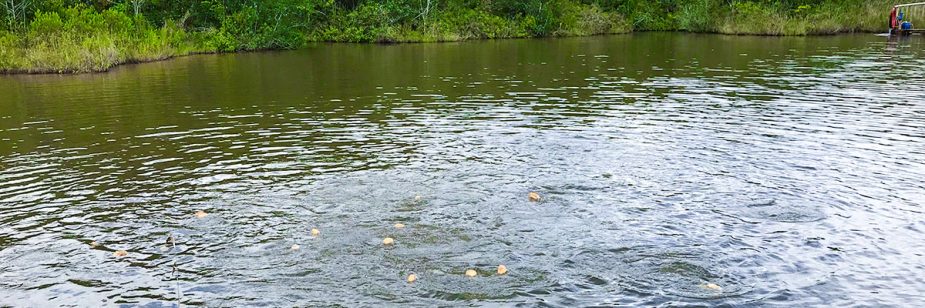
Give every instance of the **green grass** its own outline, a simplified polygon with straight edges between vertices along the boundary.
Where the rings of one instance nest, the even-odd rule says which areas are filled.
[[[771,5],[764,5],[753,2],[739,1],[733,2],[730,13],[725,16],[715,28],[715,32],[727,34],[778,35],[796,35],[829,34],[855,32],[885,32],[886,16],[888,9],[893,5],[891,1],[875,0],[873,1],[863,1],[854,5],[847,5],[830,2],[824,2],[820,5],[812,6],[808,5],[789,10]]]
[[[87,9],[75,9],[67,10],[63,17],[56,13],[39,13],[26,29],[22,29],[17,32],[0,31],[0,71],[8,73],[71,73],[103,71],[122,63],[153,61],[204,50],[189,38],[186,31],[171,23],[159,28],[153,28],[143,19],[133,19],[121,13],[107,11],[100,13]]]
[[[0,70],[5,72],[36,73],[59,73],[104,71],[116,65],[124,63],[160,60],[190,52],[166,41],[164,31],[143,32],[140,38],[126,39],[103,33],[97,33],[89,35],[75,35],[67,33],[45,37],[5,35],[9,39],[3,39],[0,43],[0,49],[4,50],[0,55]]]

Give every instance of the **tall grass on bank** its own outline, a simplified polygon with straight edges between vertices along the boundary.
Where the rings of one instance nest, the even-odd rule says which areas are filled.
[[[633,30],[708,32],[728,34],[771,35],[792,35],[829,34],[851,32],[874,32],[885,31],[886,18],[893,1],[883,0],[789,0],[781,1],[759,0],[677,0],[658,1],[623,0],[621,5],[614,8],[624,14],[632,23]]]
[[[764,3],[745,1],[737,1],[732,3],[730,12],[719,19],[714,32],[729,34],[789,35],[826,34],[853,32],[878,32],[886,30],[886,17],[889,9],[892,5],[891,1],[875,0],[873,1],[852,1],[851,6],[846,3],[822,2],[815,5],[801,5],[794,8],[785,7],[775,3]]]
[[[163,59],[197,50],[189,41],[185,30],[170,22],[161,28],[154,28],[140,16],[133,18],[114,10],[99,12],[89,8],[75,8],[64,9],[63,14],[38,12],[27,28],[16,32],[0,31],[0,70],[7,72],[48,73],[104,71],[120,63],[150,61]]]

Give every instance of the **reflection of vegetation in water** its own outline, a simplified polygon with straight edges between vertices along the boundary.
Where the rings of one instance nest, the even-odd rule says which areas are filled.
[[[626,282],[631,286],[640,290],[659,289],[675,295],[696,298],[707,298],[739,293],[742,289],[736,286],[740,284],[736,278],[716,275],[705,267],[684,261],[674,260],[663,263],[658,262],[636,265],[641,271],[635,276],[630,276],[631,280]],[[732,287],[725,293],[720,285]]]
[[[478,293],[462,292],[464,293],[459,293],[451,294],[445,298],[448,300],[454,301],[465,300],[476,300],[497,299],[505,298],[503,297],[499,298],[490,296],[486,294]]]
[[[725,272],[718,263],[702,263],[698,260],[716,260],[709,253],[698,249],[684,250],[667,250],[652,246],[634,246],[630,247],[621,247],[599,251],[590,251],[571,258],[563,268],[571,272],[570,275],[584,277],[583,282],[593,285],[604,285],[615,284],[625,289],[648,293],[654,290],[674,295],[693,298],[710,298],[740,294],[747,291],[742,282],[744,278],[732,273]]]
[[[472,239],[465,230],[458,228],[445,228],[433,225],[423,224],[417,224],[408,229],[404,233],[394,235],[406,239],[401,245],[411,248],[418,247],[424,245],[432,245],[442,243],[447,243],[470,242]]]
[[[411,212],[420,210],[428,206],[429,202],[425,199],[419,196],[415,196],[414,198],[405,200],[400,203],[397,210],[400,212]]]
[[[805,201],[800,199],[795,199],[780,203],[775,200],[759,203],[749,204],[742,208],[736,210],[742,212],[737,216],[744,219],[756,219],[780,222],[788,222],[792,223],[817,221],[825,218],[825,213],[821,212],[814,203]]]
[[[690,263],[684,262],[676,261],[661,266],[659,269],[660,272],[665,273],[675,274],[687,277],[694,277],[703,279],[712,278],[716,277],[704,268]]]
[[[11,1],[3,1],[0,12],[5,21],[0,28],[0,71],[27,72],[84,72],[105,70],[119,63],[157,60],[191,53],[245,50],[299,48],[312,41],[365,42],[420,42],[499,38],[586,35],[627,32],[634,30],[672,30],[742,34],[792,35],[883,30],[883,13],[891,6],[889,1],[834,0],[749,1],[695,0],[642,1],[638,0],[507,0],[485,1],[448,0],[329,0],[325,1],[307,0],[151,1],[112,2],[106,1]]]

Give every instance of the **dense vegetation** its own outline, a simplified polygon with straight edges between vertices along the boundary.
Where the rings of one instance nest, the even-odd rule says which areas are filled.
[[[104,70],[119,63],[153,60],[197,52],[224,52],[240,50],[297,48],[313,41],[358,42],[422,42],[493,38],[587,35],[625,32],[637,30],[713,32],[736,34],[794,35],[883,30],[889,2],[884,0],[584,0],[204,0],[0,0],[0,70],[8,72],[79,72]]]

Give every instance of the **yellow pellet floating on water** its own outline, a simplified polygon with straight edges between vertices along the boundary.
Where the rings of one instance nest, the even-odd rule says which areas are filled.
[[[535,192],[530,192],[528,195],[528,197],[529,201],[536,202],[540,201],[541,198],[539,194]]]
[[[414,201],[417,202],[421,201],[423,197],[421,195],[417,195],[414,197]]]
[[[93,241],[89,243],[90,247],[95,248],[101,245],[98,242],[94,241]]]
[[[497,269],[497,274],[500,275],[505,275],[508,271],[505,265],[501,264],[503,265],[499,265]]]
[[[394,226],[395,228],[400,229],[405,228],[405,225],[401,223],[396,223]]]
[[[477,276],[477,272],[476,271],[472,269],[468,269],[467,271],[466,269],[465,276],[468,277],[473,277]]]
[[[300,249],[300,245],[296,244],[293,244],[290,249],[294,251]]]
[[[382,243],[385,245],[390,245],[394,244],[394,239],[390,237],[387,237],[383,239]]]
[[[199,210],[200,211],[196,211],[194,215],[197,218],[204,218],[208,215],[205,211]]]
[[[113,251],[113,256],[118,257],[124,257],[128,255],[128,252],[124,250],[118,250],[114,252]]]
[[[319,230],[315,228],[312,228],[310,232],[312,236],[319,236],[320,234],[320,230]]]
[[[718,285],[713,283],[707,283],[702,285],[704,286],[702,287],[715,291],[721,291],[722,289],[723,288]]]
[[[417,276],[414,274],[410,274],[407,278],[407,282],[410,283],[412,283],[416,281],[417,280]]]

